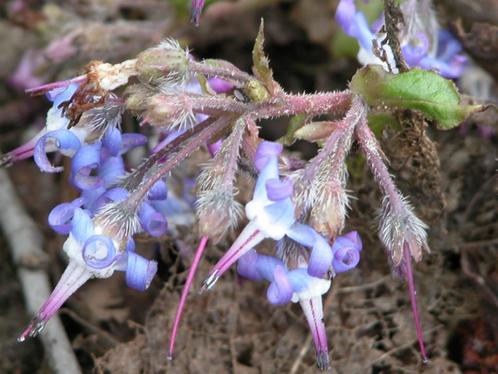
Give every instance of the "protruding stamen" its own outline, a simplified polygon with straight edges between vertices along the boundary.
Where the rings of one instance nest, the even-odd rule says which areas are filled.
[[[416,290],[414,281],[413,276],[411,264],[411,257],[409,249],[407,244],[405,242],[404,249],[404,264],[405,276],[408,284],[413,317],[415,323],[416,333],[418,341],[423,362],[427,364],[428,360],[425,345],[423,339],[423,333],[420,322],[420,316],[418,310],[416,296]]]
[[[206,235],[202,237],[198,247],[195,254],[194,259],[190,267],[187,279],[183,288],[179,304],[177,308],[173,325],[170,337],[170,343],[168,353],[168,359],[171,360],[173,359],[173,355],[177,333],[185,303],[194,278],[196,272],[209,238]]]
[[[203,282],[200,290],[199,291],[200,294],[212,288],[216,282],[217,282],[221,275],[218,269],[215,269]]]

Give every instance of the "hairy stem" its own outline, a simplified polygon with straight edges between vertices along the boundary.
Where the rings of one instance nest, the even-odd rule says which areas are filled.
[[[189,141],[180,149],[175,153],[171,153],[167,159],[166,158],[162,164],[157,164],[149,169],[149,171],[144,175],[144,179],[140,185],[135,189],[126,201],[126,204],[136,210],[147,193],[154,184],[186,158],[199,147],[208,141],[217,133],[221,131],[232,123],[235,117],[226,116],[218,119],[208,126],[203,127],[199,133],[191,137]]]

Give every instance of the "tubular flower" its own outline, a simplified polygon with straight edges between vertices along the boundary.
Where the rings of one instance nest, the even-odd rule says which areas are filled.
[[[267,291],[267,297],[271,304],[285,304],[291,301],[300,303],[311,331],[315,347],[318,367],[323,370],[329,368],[328,346],[323,316],[322,295],[329,290],[331,283],[330,279],[324,279],[320,277],[314,277],[309,274],[309,264],[306,253],[302,255],[293,254],[296,259],[296,268],[289,270],[290,262],[285,263],[280,259],[276,257],[258,254],[253,248],[239,259],[237,269],[239,274],[252,280],[258,281],[265,280],[271,283]],[[337,238],[332,249],[334,253],[334,268],[336,273],[347,271],[357,266],[362,248],[361,240],[356,232],[352,232]]]
[[[280,180],[278,166],[278,157],[282,150],[282,144],[264,141],[259,144],[255,158],[255,165],[259,173],[256,183],[252,200],[246,204],[245,211],[249,222],[226,253],[214,267],[204,282],[203,289],[210,289],[223,273],[243,255],[262,241],[267,238],[279,240],[287,236],[307,247],[311,248],[310,264],[308,271],[311,275],[321,277],[331,268],[333,257],[332,251],[326,240],[313,229],[296,221],[294,214],[294,208],[291,198],[293,190],[291,179]]]

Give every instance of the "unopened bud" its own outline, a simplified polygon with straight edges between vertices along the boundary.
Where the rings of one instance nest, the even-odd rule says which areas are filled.
[[[236,227],[242,215],[242,205],[233,199],[233,196],[223,192],[213,191],[207,191],[204,193],[200,193],[197,202],[197,213],[199,220],[199,225],[200,235],[207,235],[215,243],[219,241],[230,231]]]
[[[136,68],[141,78],[148,82],[151,81],[165,78],[173,83],[183,82],[187,79],[189,63],[188,51],[182,49],[177,40],[169,39],[160,44],[156,47],[145,51],[138,55],[136,64]]]
[[[171,129],[176,128],[182,128],[189,127],[197,121],[193,112],[192,101],[188,95],[184,94],[169,95],[163,94],[158,94],[151,97],[147,100],[147,107],[145,115],[149,123],[160,126],[166,126]]]

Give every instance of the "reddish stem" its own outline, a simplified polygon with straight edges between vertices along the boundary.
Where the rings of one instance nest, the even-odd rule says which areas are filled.
[[[197,269],[209,239],[207,235],[204,235],[201,240],[195,254],[194,259],[190,267],[187,278],[186,282],[183,288],[179,304],[177,308],[170,338],[170,343],[168,353],[168,359],[172,360],[173,356],[176,338],[179,326],[187,297],[189,292]]]

